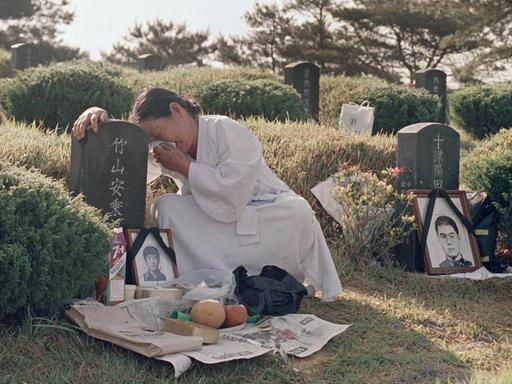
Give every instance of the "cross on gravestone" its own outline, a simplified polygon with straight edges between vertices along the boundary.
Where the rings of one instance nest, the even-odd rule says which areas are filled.
[[[458,190],[459,182],[460,138],[458,132],[448,126],[437,123],[416,123],[401,129],[397,134],[398,145],[397,150],[397,167],[405,169],[398,180],[400,189],[433,189]]]
[[[415,88],[423,88],[427,90],[432,94],[437,95],[440,99],[441,105],[438,117],[436,122],[442,123],[446,123],[447,103],[447,94],[446,77],[446,73],[440,70],[436,69],[424,69],[416,72],[415,77]]]
[[[301,97],[305,104],[309,115],[318,121],[319,117],[319,89],[320,69],[316,64],[305,62],[296,62],[286,65],[284,68],[284,77],[285,83],[293,86],[301,96]]]
[[[154,71],[158,71],[162,69],[162,57],[158,55],[152,54],[145,54],[138,56],[138,67],[140,71],[147,71],[145,70]]]
[[[39,65],[40,61],[40,56],[39,49],[35,44],[22,43],[11,45],[11,68],[14,70],[21,70]]]
[[[145,216],[147,166],[148,156],[148,135],[139,127],[123,120],[111,120],[98,124],[98,133],[92,133],[89,126],[86,130],[86,137],[79,141],[73,137],[71,150],[70,189],[74,194],[83,193],[87,202],[97,208],[101,209],[103,213],[110,214],[113,219],[121,219],[121,225],[128,228],[143,227]]]

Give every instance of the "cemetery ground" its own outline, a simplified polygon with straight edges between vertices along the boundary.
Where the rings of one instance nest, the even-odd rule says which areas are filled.
[[[336,233],[330,226],[332,219],[322,216],[320,220],[327,236],[331,241],[331,249],[344,289],[341,299],[334,303],[322,303],[317,299],[304,299],[300,312],[314,314],[328,321],[352,325],[347,331],[331,340],[322,350],[306,359],[293,358],[286,362],[271,353],[255,359],[210,366],[197,363],[177,381],[185,383],[415,383],[512,383],[512,318],[510,314],[512,281],[497,279],[480,282],[442,279],[404,272],[394,267],[357,262],[344,256],[334,241]],[[85,335],[64,318],[37,318],[29,316],[21,323],[0,322],[0,383],[90,383],[101,382],[124,383],[161,383],[173,381],[174,372],[169,364],[146,358]],[[311,187],[336,171],[340,164],[359,164],[364,169],[380,169],[394,164],[396,139],[386,136],[363,137],[345,136],[328,129],[320,130],[317,124],[270,123],[251,118],[245,122],[264,143],[266,161],[292,188],[315,204],[308,192]],[[0,127],[0,159],[22,166],[36,167],[43,173],[58,179],[66,179],[69,160],[69,137],[43,133],[34,127],[5,122]],[[468,151],[475,145],[469,137],[462,140],[462,152]],[[366,255],[354,255],[354,259],[361,259]]]
[[[341,272],[344,292],[340,300],[334,303],[322,303],[317,299],[305,299],[300,312],[314,314],[329,321],[352,325],[346,332],[334,338],[319,352],[306,359],[291,358],[286,364],[278,355],[269,354],[252,360],[208,366],[197,363],[178,380],[184,383],[237,383],[244,382],[267,383],[428,383],[436,382],[469,383],[509,383],[512,379],[510,360],[512,354],[511,281],[497,279],[481,282],[461,280],[441,280],[423,275],[406,273],[394,268],[371,266],[356,272],[347,264]],[[173,368],[168,364],[145,358],[136,354],[86,336],[63,319],[41,319],[29,317],[19,328],[5,323],[0,326],[0,383],[66,383],[70,382],[91,383],[165,383],[173,380]]]

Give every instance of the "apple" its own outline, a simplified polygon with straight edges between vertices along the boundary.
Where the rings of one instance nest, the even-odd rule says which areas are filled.
[[[239,325],[245,323],[247,320],[247,310],[245,306],[241,304],[236,305],[224,305],[225,315],[225,320],[222,327],[231,327]]]

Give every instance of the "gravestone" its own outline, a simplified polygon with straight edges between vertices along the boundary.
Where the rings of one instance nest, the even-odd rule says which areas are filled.
[[[309,115],[318,121],[319,117],[319,90],[320,68],[313,63],[303,62],[295,62],[285,66],[284,71],[284,77],[285,83],[293,86],[301,96],[301,97],[305,104]]]
[[[144,227],[146,195],[146,183],[148,152],[148,136],[140,127],[122,120],[110,120],[98,125],[98,133],[92,133],[89,126],[86,130],[86,137],[79,141],[73,137],[71,150],[70,189],[74,194],[83,193],[87,202],[100,209],[106,214],[110,214],[113,219],[121,219],[121,225],[127,228]]]
[[[400,190],[415,189],[433,189],[458,190],[459,182],[460,138],[458,132],[448,126],[437,123],[416,123],[401,129],[397,134],[398,143],[397,152],[397,167],[404,169],[398,179],[398,185]],[[395,253],[398,260],[407,271],[425,271],[416,231],[412,231],[406,240],[395,249]],[[407,214],[412,215],[412,209]]]
[[[397,150],[397,167],[405,169],[398,180],[400,189],[433,189],[458,190],[459,182],[460,138],[458,132],[448,126],[437,123],[416,123],[401,129],[397,134],[398,145]]]
[[[425,89],[432,94],[437,95],[440,99],[441,106],[437,120],[437,122],[442,123],[446,123],[447,103],[447,94],[446,77],[446,73],[440,70],[436,69],[427,69],[416,72],[415,77],[415,87]]]
[[[11,45],[11,68],[14,70],[21,70],[39,65],[40,61],[40,56],[39,49],[35,44],[22,43]]]
[[[140,71],[147,71],[145,70],[154,71],[158,71],[162,69],[162,57],[158,55],[152,54],[145,54],[138,56],[138,67]]]

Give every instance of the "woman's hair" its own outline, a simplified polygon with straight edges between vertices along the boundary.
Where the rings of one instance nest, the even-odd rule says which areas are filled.
[[[143,91],[137,98],[134,103],[130,117],[133,122],[137,123],[150,118],[157,118],[170,116],[171,112],[168,105],[172,102],[175,102],[187,110],[190,115],[195,118],[201,111],[200,105],[195,100],[186,100],[182,98],[175,93],[169,90],[161,88],[150,88]]]

